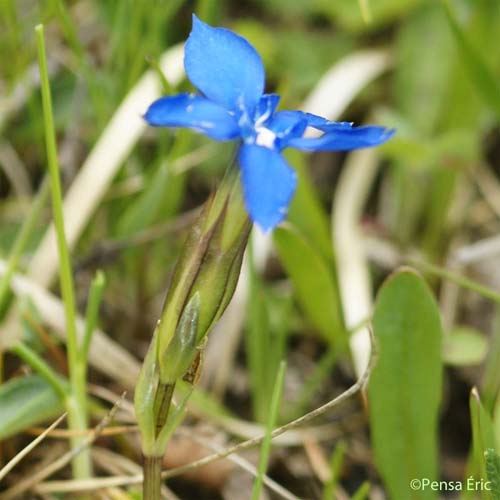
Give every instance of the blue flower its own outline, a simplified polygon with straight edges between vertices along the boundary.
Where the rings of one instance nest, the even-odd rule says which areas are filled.
[[[387,141],[395,132],[378,126],[353,127],[351,123],[330,121],[324,118],[299,111],[277,111],[279,95],[264,93],[265,73],[261,58],[254,48],[243,38],[224,28],[214,28],[204,23],[193,14],[193,27],[185,47],[185,70],[190,81],[203,95],[186,93],[160,98],[151,105],[143,117],[153,126],[188,127],[219,141],[238,139],[242,141],[238,157],[241,170],[245,204],[251,219],[266,231],[273,228],[285,218],[296,187],[296,174],[280,154],[282,150],[289,147],[310,151],[342,151],[378,145]],[[324,133],[317,138],[303,137],[307,127],[312,127]]]

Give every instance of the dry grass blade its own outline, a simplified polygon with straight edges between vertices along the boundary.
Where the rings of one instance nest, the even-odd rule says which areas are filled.
[[[57,427],[62,420],[66,417],[66,413],[64,413],[37,437],[23,449],[12,458],[0,471],[0,481],[27,455],[42,441],[44,440],[47,435]]]
[[[263,476],[263,481],[265,485],[279,496],[288,500],[300,500],[299,498],[275,481],[270,478],[266,475]],[[194,435],[186,429],[183,434],[204,447],[211,449],[216,452],[219,453],[224,451],[223,447],[199,436]],[[237,454],[233,454],[227,458],[232,461],[240,467],[255,477],[257,476],[257,470],[255,466]]]
[[[271,434],[272,438],[279,436],[290,430],[298,428],[339,405],[362,390],[366,385],[377,359],[378,353],[373,337],[371,335],[372,344],[370,361],[365,371],[351,387],[332,400],[318,408],[289,423],[274,430]],[[142,483],[143,478],[142,474],[127,476],[117,476],[109,478],[93,478],[88,480],[52,481],[39,484],[36,488],[37,493],[70,492],[93,490],[103,488],[136,484]],[[183,466],[162,472],[162,478],[166,479],[180,475],[186,472],[208,464],[236,453],[253,447],[260,444],[265,436],[262,435],[230,447]],[[4,500],[1,496],[0,500]]]
[[[390,67],[392,61],[389,52],[382,50],[368,50],[356,52],[347,56],[334,65],[323,77],[305,101],[302,106],[305,111],[326,117],[331,120],[338,119],[360,90]]]
[[[54,430],[50,434],[50,438],[69,439],[73,437],[90,436],[94,434],[94,430],[90,429],[83,431],[75,431],[64,429]],[[136,433],[140,430],[137,425],[122,425],[120,426],[113,426],[103,429],[101,433],[102,436],[108,436],[124,434],[129,433]],[[27,433],[38,436],[43,433],[40,429],[35,427],[27,430]]]
[[[113,418],[114,415],[119,407],[121,400],[118,400],[108,413],[95,428],[93,434],[86,439],[80,445],[69,451],[45,468],[24,480],[21,481],[0,495],[0,500],[10,500],[18,498],[23,493],[34,487],[35,485],[70,463],[72,459],[84,449],[91,445],[99,436],[103,430]],[[122,399],[126,396],[124,392]]]
[[[378,155],[376,149],[366,149],[351,153],[339,179],[332,209],[332,233],[337,258],[336,262],[342,307],[347,328],[352,329],[371,316],[372,308],[372,290],[367,258],[365,252],[363,239],[359,226],[359,220],[365,203],[377,171]],[[357,330],[350,338],[350,346],[356,371],[359,376],[366,368],[370,355],[370,344],[368,328],[364,327]]]
[[[15,194],[19,197],[27,197],[32,195],[32,189],[28,173],[25,165],[10,142],[4,140],[0,140],[0,167],[9,181]]]
[[[131,91],[117,110],[78,173],[64,200],[64,217],[68,248],[73,248],[107,190],[117,172],[147,126],[141,116],[152,101],[160,96],[160,83],[154,71],[149,70]],[[51,225],[34,255],[28,270],[28,275],[41,285],[48,286],[55,276],[59,265],[57,255],[54,227]],[[183,63],[183,46],[175,46],[167,51],[160,60],[160,68],[168,76],[170,84],[176,86],[184,76]]]

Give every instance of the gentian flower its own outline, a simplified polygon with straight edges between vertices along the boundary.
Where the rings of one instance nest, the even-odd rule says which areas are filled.
[[[238,154],[245,204],[251,219],[265,231],[273,228],[285,218],[296,187],[296,174],[280,153],[287,147],[310,151],[344,151],[378,145],[387,141],[395,132],[378,126],[353,127],[349,122],[333,122],[321,117],[300,111],[277,111],[279,95],[264,93],[265,73],[262,61],[256,50],[243,38],[228,29],[211,27],[193,15],[193,27],[186,44],[184,64],[187,76],[192,83],[202,94],[186,93],[163,97],[153,103],[143,117],[153,126],[186,127],[202,133],[218,141],[239,139],[242,143]],[[308,126],[323,133],[318,137],[303,137]]]

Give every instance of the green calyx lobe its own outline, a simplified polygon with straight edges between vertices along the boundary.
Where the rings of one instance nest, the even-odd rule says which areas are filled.
[[[196,353],[196,348],[222,315],[234,293],[251,227],[251,223],[244,208],[239,177],[236,172],[229,172],[223,180],[217,192],[210,197],[190,230],[173,274],[158,327],[158,342],[157,351],[160,379],[164,383],[170,382],[173,377],[182,377],[182,368],[187,362],[186,371],[189,367],[188,359],[192,361]],[[184,362],[179,364],[174,359],[182,358]]]

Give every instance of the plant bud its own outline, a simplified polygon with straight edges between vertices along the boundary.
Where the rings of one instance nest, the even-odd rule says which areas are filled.
[[[230,171],[223,180],[217,192],[209,198],[191,229],[174,271],[162,314],[158,327],[158,355],[160,379],[162,383],[171,383],[173,377],[181,378],[193,359],[198,345],[222,315],[234,293],[251,227],[251,223],[244,207],[239,176],[236,172]],[[179,358],[178,364],[172,363],[173,358]]]

